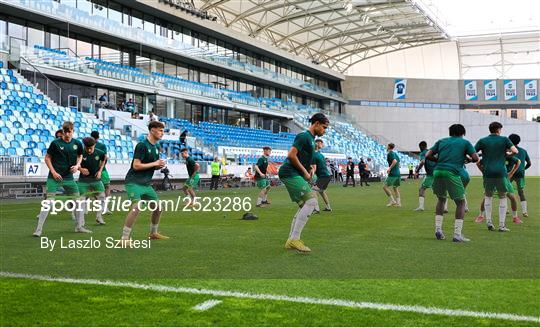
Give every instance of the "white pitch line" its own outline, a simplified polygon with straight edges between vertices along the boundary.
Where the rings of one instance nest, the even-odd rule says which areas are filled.
[[[415,305],[403,305],[383,303],[363,302],[335,299],[326,299],[307,297],[266,294],[261,294],[233,291],[202,289],[183,287],[177,287],[153,284],[143,284],[108,280],[82,279],[46,276],[7,272],[0,272],[0,277],[32,279],[33,280],[80,284],[95,285],[131,288],[145,290],[202,295],[209,295],[217,297],[227,297],[262,300],[290,302],[307,304],[324,305],[362,309],[384,310],[434,315],[496,319],[515,321],[523,321],[540,323],[540,317],[505,313],[480,312],[476,311],[419,306]]]
[[[201,311],[205,311],[223,302],[219,300],[208,300],[193,307],[192,309],[194,310]]]

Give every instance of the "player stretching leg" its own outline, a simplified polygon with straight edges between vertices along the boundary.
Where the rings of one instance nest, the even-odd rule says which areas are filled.
[[[72,122],[64,122],[62,126],[63,133],[61,137],[53,140],[47,150],[45,158],[45,163],[49,169],[49,172],[46,184],[47,199],[54,200],[58,189],[62,187],[70,200],[77,200],[79,197],[79,190],[76,182],[74,181],[73,174],[79,170],[82,158],[83,147],[79,140],[73,139],[74,125]],[[78,205],[75,214],[76,226],[75,231],[85,233],[91,232],[84,227],[83,211]],[[44,224],[50,211],[42,209],[38,216],[38,223],[33,235],[37,237],[41,236]]]
[[[463,163],[467,161],[467,154],[475,163],[479,159],[471,143],[463,138],[466,132],[462,124],[455,124],[449,127],[449,133],[450,137],[438,140],[426,155],[426,159],[437,162],[433,175],[434,179],[432,187],[434,193],[438,199],[436,208],[435,225],[435,237],[440,240],[445,239],[442,226],[443,226],[444,204],[448,196],[455,202],[456,206],[453,242],[465,242],[470,240],[463,236],[462,232],[465,209],[464,194],[465,196],[465,188],[462,179],[460,175],[460,171],[463,167]]]
[[[325,203],[325,207],[324,211],[332,211],[329,199],[326,190],[331,179],[331,175],[327,167],[325,158],[321,151],[323,147],[323,140],[318,138],[315,142],[316,150],[313,157],[312,176],[316,176],[316,181],[313,190],[317,191]],[[315,213],[319,213],[320,211],[318,203],[315,209]]]
[[[389,167],[387,170],[388,175],[384,184],[383,189],[389,198],[389,202],[386,206],[394,206],[401,207],[400,194],[399,189],[401,176],[400,173],[399,164],[400,160],[396,152],[393,151],[395,147],[394,143],[390,143],[387,147],[388,154],[387,159]],[[392,190],[389,188],[392,187]]]
[[[105,198],[110,197],[111,192],[110,183],[110,177],[106,167],[105,165],[103,169],[103,170],[101,174],[101,180],[104,186],[104,194]],[[106,165],[108,158],[108,151],[107,146],[103,143],[98,141],[99,139],[99,132],[97,131],[92,131],[91,133],[91,137],[95,138],[96,143],[95,148],[100,151],[104,153],[106,157],[105,160],[105,164]],[[104,208],[104,212],[103,214],[107,215],[113,213],[106,208]]]
[[[83,141],[84,148],[83,157],[81,164],[78,186],[82,201],[95,195],[100,202],[102,207],[105,203],[105,190],[102,181],[102,172],[104,168],[106,160],[106,155],[96,148],[96,142],[94,138],[90,137],[85,137]],[[96,211],[96,222],[101,225],[105,224],[102,215],[103,209]]]
[[[525,186],[525,172],[532,164],[529,156],[526,150],[518,146],[521,140],[519,135],[515,134],[510,134],[509,138],[516,147],[518,151],[517,158],[521,161],[520,165],[518,169],[510,179],[510,181],[515,181],[516,183],[517,189],[521,204],[521,208],[523,217],[528,217],[527,204],[524,192]]]
[[[266,145],[263,149],[263,154],[258,160],[255,166],[255,175],[257,187],[261,190],[258,196],[256,206],[259,207],[264,207],[270,204],[267,199],[268,193],[271,187],[267,175],[268,159],[271,154],[271,148]]]
[[[428,153],[427,144],[424,140],[419,143],[420,153],[420,163],[417,168],[415,173],[417,177],[422,167],[425,167],[426,174],[419,189],[419,204],[415,211],[424,211],[425,195],[425,190],[432,187],[433,179],[433,171],[437,163],[426,159],[425,156]]]
[[[508,150],[511,156],[517,154],[518,150],[508,138],[500,135],[502,127],[502,124],[498,122],[492,122],[489,126],[490,135],[480,139],[475,146],[476,151],[482,152],[483,177],[483,181],[485,193],[485,214],[488,230],[493,231],[494,229],[492,218],[492,200],[495,190],[499,196],[499,231],[504,232],[509,231],[505,224],[507,205],[506,195],[512,188],[505,166],[505,162]]]
[[[199,173],[200,165],[190,156],[187,148],[180,149],[181,156],[185,159],[188,173],[188,178],[184,184],[182,189],[184,192],[190,199],[187,204],[187,206],[193,206],[195,202],[196,195],[194,189],[198,185],[199,179]]]
[[[158,197],[156,192],[150,184],[155,170],[159,170],[166,166],[166,162],[159,158],[158,142],[162,138],[164,130],[164,126],[162,122],[156,121],[151,121],[148,126],[149,132],[145,140],[138,143],[135,148],[132,162],[129,170],[126,176],[126,192],[128,196],[133,203],[132,208],[127,215],[124,224],[122,236],[122,240],[129,241],[133,226],[140,212],[139,203],[144,200],[157,201]],[[151,226],[149,238],[153,240],[170,239],[163,235],[158,232],[158,226],[160,221],[161,209],[157,205],[151,216]]]
[[[310,170],[315,150],[314,140],[316,136],[323,136],[329,124],[328,118],[323,113],[316,113],[309,120],[311,124],[308,130],[300,133],[296,136],[285,162],[280,168],[278,174],[280,179],[286,187],[292,201],[297,203],[300,208],[293,217],[290,233],[288,239],[285,244],[286,249],[295,249],[300,252],[306,253],[311,251],[300,239],[302,231],[308,220],[308,218],[313,212],[317,204],[317,196],[311,189],[309,182],[311,178]]]

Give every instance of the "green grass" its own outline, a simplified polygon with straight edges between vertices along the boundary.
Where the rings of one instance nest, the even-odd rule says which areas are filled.
[[[468,189],[469,204],[472,210],[466,217],[464,234],[473,240],[465,245],[435,240],[433,233],[435,200],[428,190],[425,212],[416,213],[418,181],[402,184],[402,208],[385,208],[386,199],[379,184],[358,188],[330,187],[329,194],[335,212],[312,216],[301,237],[313,251],[309,256],[283,250],[295,209],[283,188],[272,189],[270,196],[273,205],[265,209],[253,209],[260,219],[255,221],[239,221],[243,213],[201,212],[165,212],[159,229],[172,240],[152,242],[150,249],[57,249],[52,252],[40,248],[39,238],[31,238],[39,205],[37,201],[2,201],[0,235],[1,271],[76,278],[105,279],[213,289],[411,305],[540,316],[540,257],[539,248],[540,178],[528,178],[527,192],[530,216],[520,227],[509,222],[510,233],[488,232],[484,225],[472,223],[481,197],[481,179],[473,179]],[[2,278],[0,283],[2,303],[0,324],[4,326],[67,325],[75,326],[102,325],[234,325],[307,325],[470,325],[477,326],[510,325],[531,325],[531,323],[336,307],[260,300],[220,298],[225,302],[203,313],[190,310],[195,305],[215,296],[155,292],[115,287],[81,285]],[[89,235],[74,234],[72,222],[66,212],[48,218],[43,235],[53,239],[86,239]],[[86,219],[93,232],[92,237],[104,242],[106,237],[119,238],[125,213],[106,216],[107,226],[95,226],[91,217]],[[257,189],[200,192],[200,196],[248,196],[256,199]],[[148,231],[149,214],[142,214],[135,225],[133,238],[144,239]],[[453,227],[453,205],[444,223],[447,236],[451,236]],[[163,199],[175,199],[178,193],[161,194]]]

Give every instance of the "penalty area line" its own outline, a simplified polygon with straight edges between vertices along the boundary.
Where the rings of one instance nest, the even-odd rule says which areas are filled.
[[[229,297],[233,298],[288,302],[305,304],[324,305],[360,309],[366,309],[388,311],[408,312],[431,315],[440,315],[454,317],[465,317],[495,319],[514,321],[522,321],[540,323],[540,317],[506,313],[483,312],[457,309],[450,309],[412,305],[404,305],[384,303],[365,302],[339,299],[329,299],[297,296],[293,296],[272,294],[264,294],[244,292],[220,290],[204,289],[185,287],[178,287],[154,284],[144,284],[120,281],[89,279],[82,279],[62,277],[57,277],[8,272],[0,272],[0,277],[11,278],[18,278],[42,281],[105,286],[130,288],[144,290],[201,295],[210,295],[216,297]]]

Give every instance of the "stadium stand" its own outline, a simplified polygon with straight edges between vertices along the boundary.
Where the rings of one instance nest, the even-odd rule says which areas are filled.
[[[25,79],[10,70],[1,68],[1,81],[0,114],[2,118],[0,129],[4,136],[0,150],[0,154],[30,157],[32,161],[40,161],[45,154],[47,146],[54,139],[53,135],[65,119],[76,121],[77,137],[87,135],[93,130],[98,130],[103,137],[102,141],[109,147],[111,163],[129,164],[136,141],[100,121],[94,117],[68,108],[49,103],[39,91],[28,83],[21,83]],[[239,127],[207,122],[192,123],[186,120],[162,117],[161,119],[170,128],[187,130],[206,145],[219,146],[229,146],[257,148],[268,145],[275,149],[288,150],[294,139],[294,133],[276,133],[266,130]],[[356,129],[352,124],[335,121],[325,137],[328,147],[327,152],[343,153],[354,158],[372,158],[377,165],[385,165],[385,147]],[[147,75],[137,68],[108,64],[104,61],[85,59],[95,64],[94,69],[101,71],[108,70],[107,77],[126,79],[133,81],[153,81],[148,83],[171,82],[174,78],[158,74]],[[70,57],[62,51],[36,46],[36,54],[40,58],[40,62],[63,68],[74,69],[81,66],[78,59]],[[295,114],[295,120],[303,127],[307,126],[307,118],[318,109],[278,99],[261,98],[261,102],[273,108],[277,107]],[[167,158],[173,163],[179,162],[180,142],[163,139],[162,144]],[[227,94],[231,97],[240,97],[238,92],[221,90],[191,82],[190,85],[208,89],[201,95],[208,96],[213,93]],[[196,160],[210,161],[213,155],[205,153],[200,149],[190,149]],[[243,155],[238,157],[239,161],[245,163],[252,163],[257,160],[255,155]],[[403,164],[416,163],[414,158],[401,154]],[[285,157],[274,157],[273,161],[282,162]],[[244,99],[257,99],[243,94]],[[178,81],[178,85],[188,82],[174,79]]]

